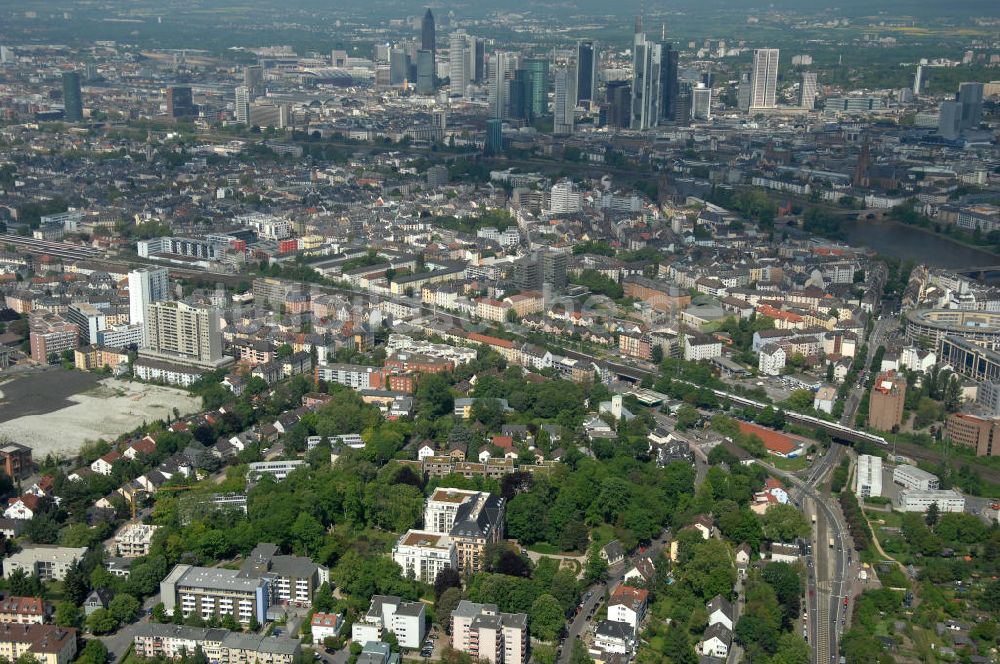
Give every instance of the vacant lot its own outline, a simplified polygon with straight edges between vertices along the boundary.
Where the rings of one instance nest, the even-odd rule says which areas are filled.
[[[100,379],[93,374],[53,368],[45,371],[21,375],[0,384],[0,436],[30,446],[37,459],[50,453],[68,456],[76,453],[84,442],[101,438],[110,439],[135,428],[143,423],[166,418],[176,407],[182,415],[199,410],[200,402],[185,391],[110,378]]]

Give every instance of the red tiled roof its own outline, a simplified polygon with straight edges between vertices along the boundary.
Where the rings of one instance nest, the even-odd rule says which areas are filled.
[[[785,434],[754,424],[742,421],[737,421],[742,434],[748,435],[752,434],[760,438],[767,450],[773,452],[784,455],[791,453],[800,446],[799,441]]]

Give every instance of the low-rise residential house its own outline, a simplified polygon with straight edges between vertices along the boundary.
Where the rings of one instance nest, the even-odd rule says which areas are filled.
[[[701,654],[707,656],[713,656],[723,659],[727,659],[732,640],[732,631],[724,625],[719,622],[708,627],[705,631],[702,638],[700,650]]]
[[[636,632],[645,615],[648,596],[647,590],[625,585],[619,585],[612,594],[607,605],[607,615],[609,620],[626,623]]]
[[[734,629],[734,608],[731,602],[721,595],[716,595],[706,606],[706,610],[709,616],[708,623],[710,625],[720,624],[730,630]]]
[[[77,630],[73,628],[64,628],[47,624],[18,624],[0,623],[0,655],[12,662],[24,656],[30,656],[40,664],[70,664],[77,651]]]
[[[310,624],[311,632],[314,643],[322,643],[328,637],[335,638],[339,635],[344,625],[344,618],[343,614],[337,614],[317,612],[313,614]]]
[[[611,654],[631,655],[635,648],[635,638],[633,629],[626,623],[609,620],[601,620],[594,629],[594,647],[591,651],[590,655],[601,657]]]
[[[0,623],[19,624],[41,624],[46,622],[48,615],[45,602],[42,597],[26,597],[10,595],[0,599]]]
[[[121,458],[121,454],[116,451],[111,451],[95,460],[90,466],[91,470],[96,473],[107,476],[111,475],[114,463]]]
[[[625,556],[624,550],[621,544],[618,540],[613,540],[600,549],[600,557],[605,560],[609,566],[617,564],[623,561]]]

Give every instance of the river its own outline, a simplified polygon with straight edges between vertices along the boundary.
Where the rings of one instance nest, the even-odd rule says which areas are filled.
[[[887,220],[846,220],[841,224],[850,245],[869,248],[881,254],[933,267],[956,269],[1000,265],[1000,256],[991,252],[961,244],[927,230]]]

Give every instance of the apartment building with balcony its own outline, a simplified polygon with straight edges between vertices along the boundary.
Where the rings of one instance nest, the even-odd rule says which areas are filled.
[[[484,660],[494,664],[524,664],[528,661],[529,647],[528,619],[526,614],[501,613],[495,604],[481,604],[462,600],[453,612],[451,618],[452,646],[455,650],[469,654],[475,660]]]

